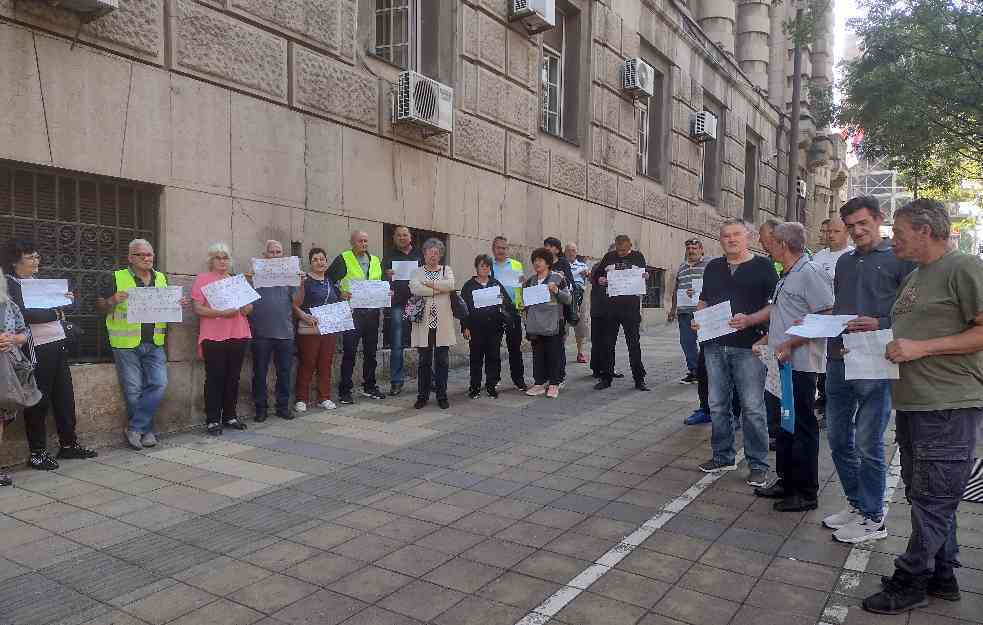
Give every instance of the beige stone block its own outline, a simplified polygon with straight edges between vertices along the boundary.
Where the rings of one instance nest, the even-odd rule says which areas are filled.
[[[162,252],[166,270],[170,273],[193,275],[207,270],[207,247],[218,240],[232,244],[232,198],[180,188],[166,187],[162,197],[162,231],[168,233],[163,239]]]
[[[646,180],[645,185],[643,205],[643,214],[647,217],[663,221],[668,220],[668,209],[669,201],[667,196],[661,186]]]
[[[700,204],[696,205],[689,210],[687,214],[687,227],[698,232],[705,232],[707,228],[707,212],[709,208],[706,204]]]
[[[693,205],[680,198],[670,195],[669,198],[669,223],[675,225],[682,227],[686,227],[687,223],[687,213]]]
[[[456,90],[456,97],[462,110],[470,112],[477,112],[477,67],[473,64],[462,60],[462,75],[460,88]]]
[[[547,186],[549,182],[550,164],[550,150],[543,142],[531,141],[512,133],[508,133],[508,150],[507,171],[508,175],[522,178],[528,181]]]
[[[85,434],[86,442],[91,442],[93,436],[103,432],[111,431],[120,434],[126,425],[126,408],[119,385],[117,372],[115,366],[109,363],[71,365],[77,415],[77,431]],[[169,366],[168,373],[172,372]]]
[[[538,48],[523,34],[513,29],[508,29],[508,76],[513,80],[531,89],[536,89],[538,77],[537,71],[538,63]]]
[[[592,11],[593,19],[593,37],[597,40],[620,52],[621,47],[622,29],[622,21],[621,17],[609,8],[599,4],[595,4],[594,11]]]
[[[307,257],[309,250],[313,247],[320,247],[326,251],[329,262],[342,250],[350,246],[350,236],[349,221],[347,217],[307,210],[293,209],[292,225],[294,229],[293,240],[302,241],[302,264],[307,267]]]
[[[482,170],[447,159],[441,159],[437,164],[436,202],[433,211],[432,225],[434,230],[450,234],[473,238],[478,236],[479,204],[479,189],[477,179]]]
[[[484,63],[499,71],[504,72],[506,67],[506,48],[507,44],[506,27],[498,21],[484,13],[479,11],[478,16],[479,42],[479,56]]]
[[[386,141],[368,134],[345,128],[342,133],[344,195],[343,204],[345,213],[389,223],[402,223],[407,219],[404,208],[403,171],[407,166],[406,161],[419,151],[394,142]],[[432,209],[427,213],[427,225],[418,227],[428,227],[432,214]]]
[[[618,177],[614,174],[593,166],[588,166],[587,200],[611,207],[616,207],[618,203]]]
[[[508,179],[506,183],[506,196],[501,208],[501,235],[507,237],[511,246],[523,246],[527,244],[526,233],[526,223],[529,210],[529,189],[531,185],[515,179]]]
[[[480,52],[479,12],[466,4],[462,4],[460,8],[462,17],[462,49],[464,56],[476,60],[478,59]]]
[[[170,143],[172,152],[171,163],[172,184],[213,192],[229,194],[231,189],[230,153],[231,147],[230,133],[231,101],[230,91],[174,74],[171,77],[171,96],[172,118]]]
[[[477,4],[501,20],[508,20],[509,8],[511,0],[480,0],[475,4]]]
[[[618,205],[621,210],[637,214],[644,214],[644,205],[645,187],[640,179],[633,180],[623,179],[619,179],[619,194]]]
[[[434,215],[439,163],[444,160],[429,152],[401,146],[397,158],[398,192],[403,204],[405,217],[402,221],[411,227],[432,229]],[[384,220],[390,223],[402,223],[398,220]]]
[[[636,168],[636,149],[634,143],[618,135],[606,131],[596,130],[594,132],[602,132],[604,136],[602,157],[601,162],[605,167],[629,176],[634,176]]]
[[[64,168],[116,176],[120,176],[124,124],[131,73],[131,63],[107,55],[80,48],[72,50],[70,42],[39,35],[35,37],[41,82],[44,98],[44,112],[47,121],[53,164]]]
[[[501,78],[482,68],[478,68],[478,111],[482,116],[508,126],[512,129],[533,137],[537,126],[538,113],[536,96],[516,84]]]
[[[280,241],[288,245],[291,238],[291,221],[293,209],[288,206],[279,205],[236,198],[233,202],[231,247],[236,272],[243,272],[249,270],[252,258],[260,256],[264,249],[266,241],[272,239]]]
[[[231,109],[231,167],[232,191],[235,196],[296,206],[305,206],[306,197],[305,164],[305,126],[303,116],[286,108],[238,94],[233,94]]]
[[[490,243],[493,238],[502,234],[502,218],[507,197],[507,178],[489,172],[479,171],[476,177],[476,181],[478,189],[478,237],[486,242],[486,247],[481,251],[490,253]]]
[[[193,361],[197,356],[198,319],[191,306],[184,309],[182,322],[168,324],[166,346],[168,362]],[[194,280],[194,275],[167,273],[168,284],[172,286],[181,286],[185,295],[190,297]],[[204,249],[200,256],[204,257]]]
[[[350,6],[355,4],[355,0],[335,0],[331,2],[320,0],[282,0],[274,2],[270,0],[230,0],[229,5],[232,10],[315,47],[345,56],[342,50],[343,34],[347,34],[348,28],[344,23],[352,14]]]
[[[634,142],[637,136],[638,131],[637,110],[633,101],[620,97],[618,98],[619,108],[619,133],[623,136]]]
[[[448,254],[447,263],[451,268],[455,276],[457,289],[460,289],[471,276],[475,275],[474,260],[478,254],[490,254],[490,242],[485,240],[451,235],[448,239]]]
[[[37,60],[35,55],[34,36],[30,31],[6,24],[0,25],[0,81],[4,87],[0,92],[0,146],[0,158],[47,164],[51,160]]]
[[[612,225],[611,231],[615,236],[624,234],[629,236],[636,245],[642,240],[642,224],[643,220],[637,216],[618,211],[606,210]]]
[[[315,211],[333,213],[342,213],[344,204],[343,199],[344,188],[343,167],[343,134],[341,126],[309,117],[304,120],[306,125],[306,155],[305,159],[307,194],[306,208]]]
[[[171,85],[169,73],[143,65],[135,64],[133,69],[123,146],[122,177],[164,184],[169,182],[171,174]]]
[[[299,108],[354,124],[373,131],[377,129],[379,117],[379,81],[367,73],[355,71],[349,66],[324,55],[295,44],[291,49],[293,72],[291,78],[293,82],[293,105]]]
[[[601,258],[607,251],[615,236],[612,214],[609,210],[597,204],[590,202],[584,202],[581,209],[579,223],[577,240],[583,254],[587,254],[595,258]]]
[[[171,19],[172,44],[171,49],[171,63],[175,69],[285,103],[287,95],[287,41],[241,20],[188,0],[173,0]]]
[[[550,187],[579,197],[585,197],[587,190],[587,165],[580,160],[552,151],[550,158]]]
[[[576,241],[580,231],[580,222],[581,208],[585,204],[584,200],[553,191],[544,190],[542,226],[542,238],[549,236],[554,236],[558,238],[564,243]]]
[[[506,130],[473,116],[463,113],[455,116],[454,132],[452,137],[453,145],[453,153],[456,158],[501,172],[505,167],[505,156]]]
[[[163,0],[120,0],[116,10],[79,28],[78,16],[74,13],[54,6],[42,0],[2,0],[0,4],[0,14],[66,36],[77,37],[80,42],[93,43],[101,47],[162,65],[164,59]]]

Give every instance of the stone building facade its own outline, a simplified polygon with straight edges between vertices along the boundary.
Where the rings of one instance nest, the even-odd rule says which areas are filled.
[[[630,234],[653,268],[671,269],[681,261],[684,240],[697,236],[712,244],[721,219],[742,216],[755,223],[785,211],[789,56],[781,25],[790,4],[760,0],[556,0],[557,28],[534,36],[508,20],[509,0],[121,0],[117,10],[79,27],[79,17],[40,0],[0,0],[0,239],[30,233],[52,250],[42,265],[52,274],[76,278],[82,302],[78,314],[90,332],[74,370],[81,432],[117,440],[124,410],[91,300],[104,273],[125,258],[125,242],[138,233],[154,240],[159,264],[173,283],[187,285],[204,267],[206,245],[227,240],[241,268],[269,238],[280,239],[300,255],[316,245],[338,253],[355,227],[369,232],[373,253],[381,253],[390,227],[399,223],[447,237],[451,266],[468,276],[475,253],[489,251],[492,237],[504,233],[522,258],[550,234],[578,244],[585,255],[601,256],[616,233]],[[406,66],[454,88],[454,133],[438,135],[391,123],[392,84]],[[203,368],[195,359],[196,323],[190,319],[169,334],[170,386],[158,425],[168,431],[200,422]],[[658,72],[655,97],[634,100],[621,89],[621,67],[626,57],[641,57]],[[700,145],[689,138],[689,113],[710,110],[719,118],[718,140]],[[0,448],[0,464],[22,455],[22,431],[15,425]],[[832,69],[826,47],[813,48],[809,76]],[[659,319],[664,298],[655,283],[646,317]],[[822,167],[801,172],[813,190],[823,185]],[[811,146],[815,131],[804,124],[803,151]]]

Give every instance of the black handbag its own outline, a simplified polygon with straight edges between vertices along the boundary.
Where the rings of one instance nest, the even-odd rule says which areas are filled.
[[[65,332],[66,341],[73,343],[78,343],[85,331],[78,324],[63,318],[60,322],[63,328],[64,334]]]
[[[575,326],[579,323],[580,319],[579,307],[583,300],[583,289],[575,289],[572,294],[572,299],[570,304],[564,304],[564,318],[567,324],[571,326]]]
[[[464,320],[468,318],[470,314],[467,304],[460,295],[458,291],[454,290],[449,293],[453,317],[459,320]]]

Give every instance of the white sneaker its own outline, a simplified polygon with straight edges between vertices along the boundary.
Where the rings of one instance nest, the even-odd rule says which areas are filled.
[[[156,446],[158,441],[157,438],[153,432],[148,432],[143,434],[141,442],[144,447],[152,447]]]
[[[329,399],[323,401],[318,404],[322,409],[329,410],[335,410],[337,407],[335,403]]]
[[[853,544],[882,539],[888,535],[885,525],[883,521],[876,521],[864,518],[860,521],[849,524],[842,527],[832,534],[834,539],[840,542]]]
[[[841,511],[835,514],[825,517],[822,523],[826,528],[837,530],[850,524],[862,522],[864,517],[857,509],[852,507]]]
[[[295,412],[302,413],[306,412],[308,409],[307,403],[300,401],[295,403],[294,408]]]

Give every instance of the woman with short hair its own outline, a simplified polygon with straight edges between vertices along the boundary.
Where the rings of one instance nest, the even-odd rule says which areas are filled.
[[[524,313],[526,317],[526,331],[533,348],[533,361],[535,384],[527,390],[527,395],[534,396],[545,395],[550,398],[558,398],[559,386],[562,380],[564,351],[564,319],[563,306],[571,304],[572,298],[570,288],[561,274],[551,271],[553,260],[553,253],[543,247],[532,251],[531,259],[535,274],[525,282],[525,288],[546,285],[550,294],[550,301],[530,306],[524,306]]]
[[[497,386],[501,373],[501,344],[507,315],[514,314],[510,297],[501,283],[491,276],[494,261],[488,254],[479,254],[474,261],[476,274],[463,285],[460,295],[467,305],[470,313],[461,323],[463,337],[469,341],[470,361],[470,385],[468,394],[473,400],[481,396],[482,366],[485,373],[485,390],[488,397],[498,398]],[[474,291],[490,288],[499,290],[502,304],[490,306],[475,307]]]
[[[224,243],[214,243],[208,249],[207,263],[208,271],[197,275],[192,287],[192,297],[195,314],[200,318],[198,342],[198,353],[205,361],[204,394],[207,432],[212,435],[221,435],[225,426],[243,431],[246,427],[237,414],[240,373],[251,332],[247,317],[253,308],[250,303],[238,309],[218,310],[211,307],[203,292],[204,286],[231,276],[232,264],[230,248]]]
[[[7,271],[5,286],[11,300],[19,309],[32,334],[27,352],[35,364],[35,376],[42,398],[40,402],[24,410],[25,431],[30,451],[28,466],[38,470],[53,470],[59,468],[59,463],[48,454],[46,422],[50,406],[52,410],[59,439],[58,459],[87,459],[96,457],[98,453],[79,444],[76,431],[76,412],[73,382],[68,360],[67,342],[62,325],[65,315],[63,308],[27,308],[23,299],[22,282],[35,279],[40,267],[41,257],[34,242],[26,239],[16,239],[8,242],[4,250],[4,264]],[[74,300],[74,293],[65,293],[67,299]]]
[[[298,319],[297,342],[299,361],[295,386],[295,412],[302,413],[307,412],[311,381],[316,372],[317,378],[318,407],[333,411],[337,406],[331,399],[331,383],[333,359],[336,350],[337,334],[320,334],[317,318],[310,314],[310,308],[340,302],[340,295],[326,274],[329,264],[324,249],[315,247],[308,251],[310,270],[306,273],[302,284],[294,296],[293,305],[294,316]]]
[[[26,347],[30,350],[32,346],[29,342],[29,333],[21,312],[20,306],[13,302],[8,293],[8,282],[0,270],[0,352],[7,352],[14,349],[22,349]],[[5,424],[13,421],[16,416],[17,409],[0,408],[0,432]],[[0,486],[9,486],[13,483],[9,475],[0,472]]]
[[[446,410],[449,406],[447,395],[447,381],[449,369],[449,347],[456,344],[456,333],[450,298],[455,286],[455,280],[451,268],[441,264],[445,253],[445,245],[439,239],[431,238],[421,246],[425,264],[415,270],[409,284],[411,293],[423,298],[423,315],[421,320],[412,324],[411,344],[418,349],[419,360],[418,379],[418,397],[413,407],[421,410],[428,402],[431,391],[435,392],[439,407]]]

